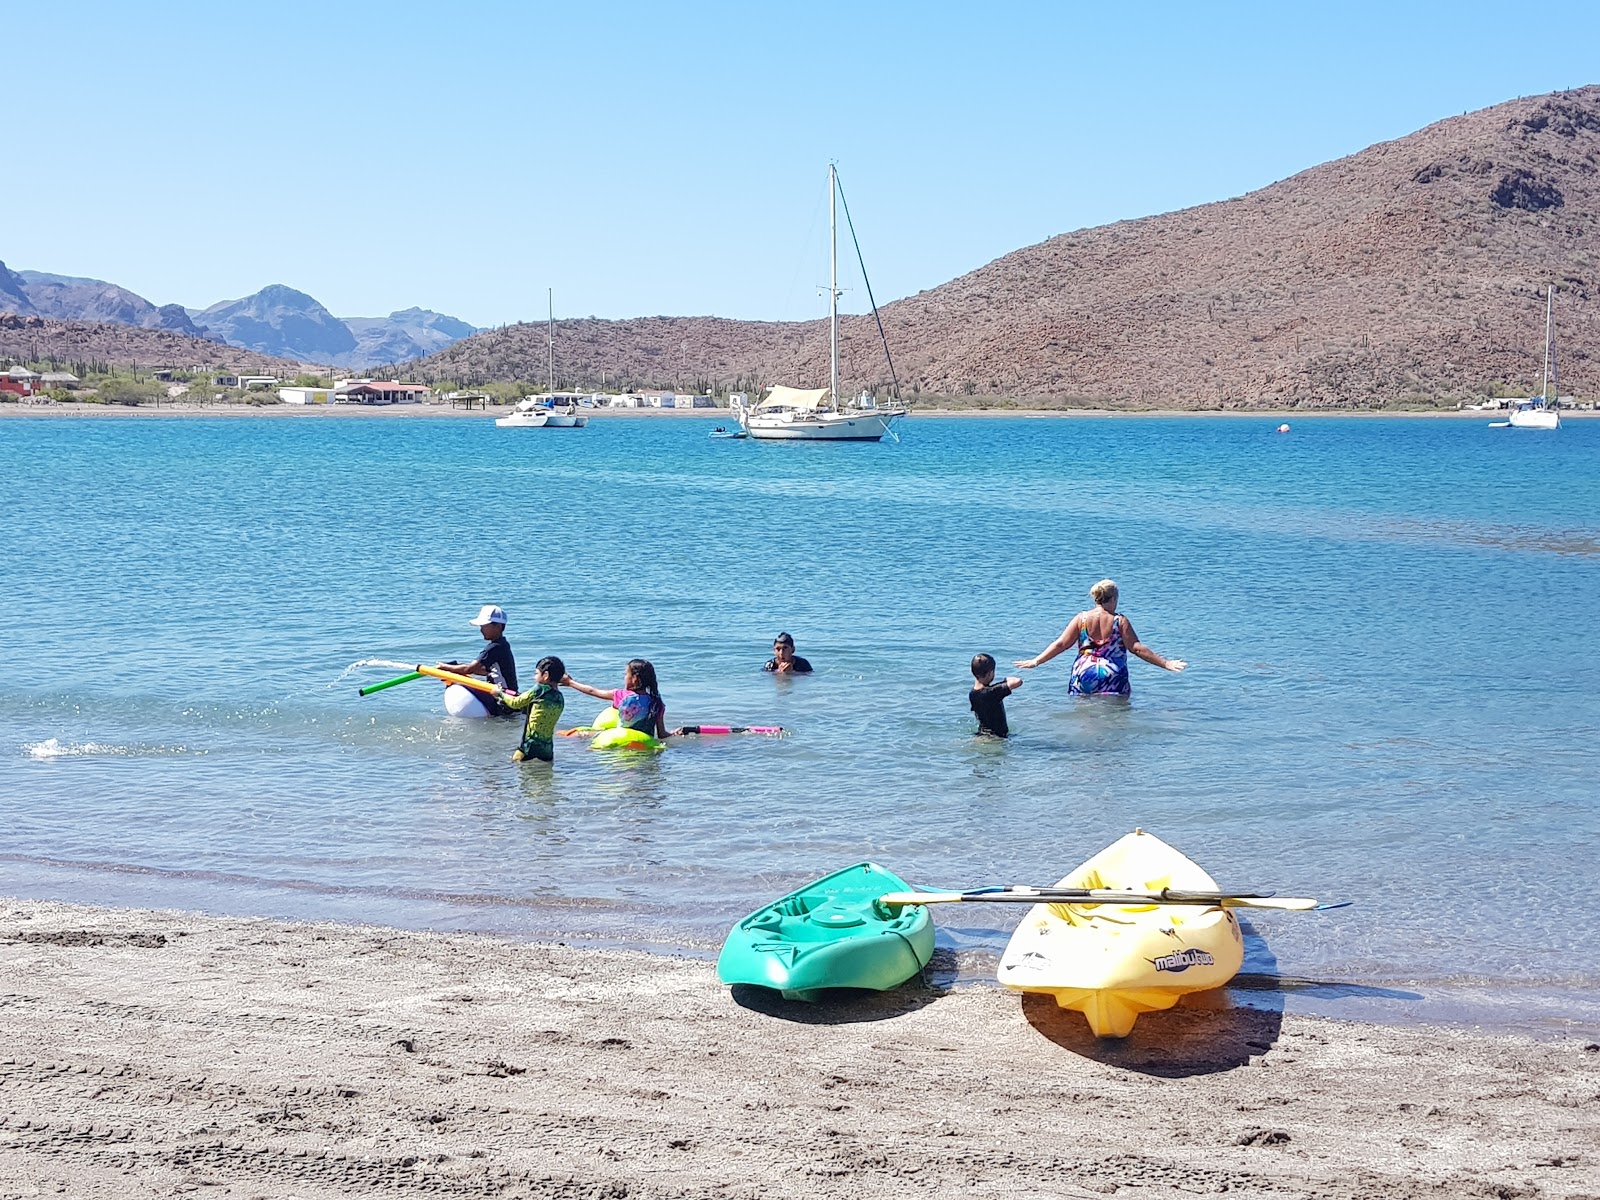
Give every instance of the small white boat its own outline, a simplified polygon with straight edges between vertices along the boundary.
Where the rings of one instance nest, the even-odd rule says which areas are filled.
[[[539,403],[539,397],[529,397],[521,400],[512,413],[496,419],[495,423],[497,427],[508,428],[544,428],[549,421],[550,410]]]
[[[549,414],[546,424],[546,428],[581,428],[586,426],[588,417],[579,411],[580,402],[584,397],[575,394],[554,393],[538,398],[549,406]]]
[[[1490,428],[1515,428],[1545,430],[1560,429],[1558,368],[1556,360],[1553,325],[1553,284],[1547,289],[1547,315],[1544,380],[1540,396],[1515,401],[1506,421],[1491,422]],[[1555,388],[1556,398],[1549,396],[1553,384]]]
[[[554,391],[553,292],[548,298],[550,309],[548,316],[547,335],[549,362],[550,391],[525,398],[519,402],[514,412],[496,420],[497,427],[514,428],[581,428],[587,425],[588,417],[580,412],[580,407],[593,407],[593,400],[585,394],[563,393]]]
[[[773,386],[754,407],[737,401],[733,411],[747,437],[760,440],[805,440],[880,441],[886,434],[894,438],[890,425],[908,414],[908,408],[896,402],[880,407],[872,394],[864,391],[855,401],[839,403],[839,346],[836,203],[840,193],[835,167],[829,165],[830,211],[830,387],[813,389]],[[871,300],[871,291],[869,282],[866,289]],[[893,378],[892,358],[888,364]]]

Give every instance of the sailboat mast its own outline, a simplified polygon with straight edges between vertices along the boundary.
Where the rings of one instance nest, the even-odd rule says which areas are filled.
[[[1553,310],[1553,284],[1547,288],[1547,323],[1545,353],[1544,376],[1541,394],[1541,398],[1548,404],[1548,398],[1551,369],[1551,341]]]
[[[838,313],[837,304],[839,293],[837,285],[836,172],[834,164],[830,163],[829,169],[830,207],[830,398],[837,408],[839,392]]]
[[[1550,360],[1551,382],[1554,393],[1553,402],[1557,408],[1560,402],[1558,357],[1553,334],[1553,284],[1551,290],[1551,299],[1547,300],[1547,352]]]
[[[553,323],[553,287],[547,290],[547,338],[548,352],[549,392],[554,393]]]

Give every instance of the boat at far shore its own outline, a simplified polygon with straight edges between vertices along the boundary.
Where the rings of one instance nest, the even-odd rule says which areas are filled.
[[[579,404],[584,397],[569,393],[545,393],[524,398],[510,414],[496,419],[495,423],[498,427],[515,428],[581,428],[587,424],[588,417],[579,412]]]
[[[887,434],[893,438],[890,425],[909,412],[898,400],[898,384],[894,390],[895,401],[880,407],[872,393],[865,391],[855,401],[839,401],[839,346],[836,203],[841,194],[834,165],[829,164],[830,251],[830,385],[825,388],[806,389],[783,386],[772,386],[757,405],[736,402],[733,411],[746,437],[759,440],[808,440],[879,441]],[[871,297],[870,283],[865,283],[875,319],[878,309]],[[895,375],[885,339],[884,348],[890,374]],[[863,262],[862,277],[867,280]]]
[[[579,413],[579,407],[591,403],[586,395],[554,391],[555,371],[553,337],[553,291],[548,298],[547,338],[549,361],[550,391],[527,397],[520,401],[512,413],[496,419],[495,426],[505,428],[581,428],[587,425],[588,417]]]
[[[1507,420],[1491,423],[1490,428],[1514,428],[1550,430],[1560,429],[1558,372],[1555,353],[1553,325],[1553,284],[1547,289],[1547,312],[1544,379],[1540,396],[1513,401]],[[1556,391],[1556,399],[1551,398],[1550,394],[1553,383]]]

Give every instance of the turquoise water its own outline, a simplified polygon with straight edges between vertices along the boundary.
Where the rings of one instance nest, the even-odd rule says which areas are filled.
[[[501,431],[484,419],[195,418],[0,421],[1,658],[9,668],[0,701],[0,889],[11,894],[709,948],[736,918],[801,881],[869,856],[922,885],[1048,882],[1137,824],[1176,844],[1226,885],[1356,901],[1335,913],[1257,916],[1246,970],[1285,978],[1335,1012],[1378,1008],[1506,1023],[1600,1022],[1593,943],[1600,714],[1600,421],[1574,421],[1554,436],[1497,430],[1469,420],[1300,419],[1281,437],[1272,419],[909,420],[902,445],[777,445],[710,439],[713,420],[601,419],[582,431]],[[398,673],[362,660],[430,661],[474,652],[472,616],[485,601],[505,605],[521,670],[556,652],[583,681],[615,687],[630,655],[657,664],[672,723],[784,724],[791,737],[702,738],[650,758],[605,756],[561,741],[554,769],[509,763],[516,727],[446,719],[434,684],[414,683],[359,700],[355,688]],[[1132,705],[1070,702],[1065,658],[1033,672],[1009,706],[1016,737],[1003,746],[970,738],[966,661],[981,649],[1006,662],[1043,649],[1106,574],[1146,642],[1192,664],[1180,677],[1135,662]],[[961,974],[988,970],[1017,911],[964,905],[935,914]],[[776,630],[790,630],[819,673],[790,681],[760,673]],[[601,706],[574,692],[567,713],[581,721]]]

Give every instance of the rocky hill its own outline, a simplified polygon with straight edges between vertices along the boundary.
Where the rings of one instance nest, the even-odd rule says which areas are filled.
[[[1159,407],[1354,406],[1422,396],[1463,399],[1498,384],[1536,387],[1542,360],[1545,285],[1555,284],[1563,391],[1595,396],[1600,314],[1600,86],[1510,102],[1445,121],[1234,199],[1062,235],[1015,252],[946,284],[886,306],[881,313],[907,395],[992,395]],[[594,386],[602,379],[672,387],[702,380],[770,383],[826,380],[826,339],[823,323],[756,323],[697,318],[655,318],[623,321],[563,321],[556,328],[558,375],[567,384]],[[476,382],[494,378],[543,379],[545,329],[542,324],[510,327],[470,337],[416,364],[420,377]],[[887,379],[869,317],[845,321],[844,388],[883,384]]]
[[[354,352],[358,342],[349,328],[309,295],[276,283],[242,299],[217,303],[194,315],[194,320],[212,335],[229,344],[273,357],[291,357],[306,361],[332,363]]]
[[[403,363],[439,351],[453,342],[478,332],[474,327],[455,318],[429,310],[414,307],[394,312],[383,318],[343,317],[343,322],[356,337],[356,347],[342,364],[348,366]]]
[[[202,368],[292,377],[300,368],[294,363],[164,329],[150,329],[122,324],[70,322],[0,310],[0,357],[32,362],[81,363],[96,362],[119,366]]]
[[[13,272],[0,262],[0,313],[54,318],[68,322],[117,324],[169,330],[193,337],[208,338],[262,354],[356,370],[377,365],[405,362],[437,351],[477,330],[456,318],[416,307],[380,318],[336,318],[310,295],[276,284],[241,299],[222,302],[205,309],[187,309],[175,304],[157,306],[126,288],[101,280],[27,270]]]
[[[0,311],[9,312],[19,315],[37,315],[36,310],[27,295],[25,282],[14,272],[8,269],[4,263],[0,261]]]
[[[153,329],[168,329],[194,337],[203,336],[180,305],[173,304],[158,307],[127,289],[99,280],[29,271],[16,272],[34,312],[39,315],[72,321],[124,324]]]

